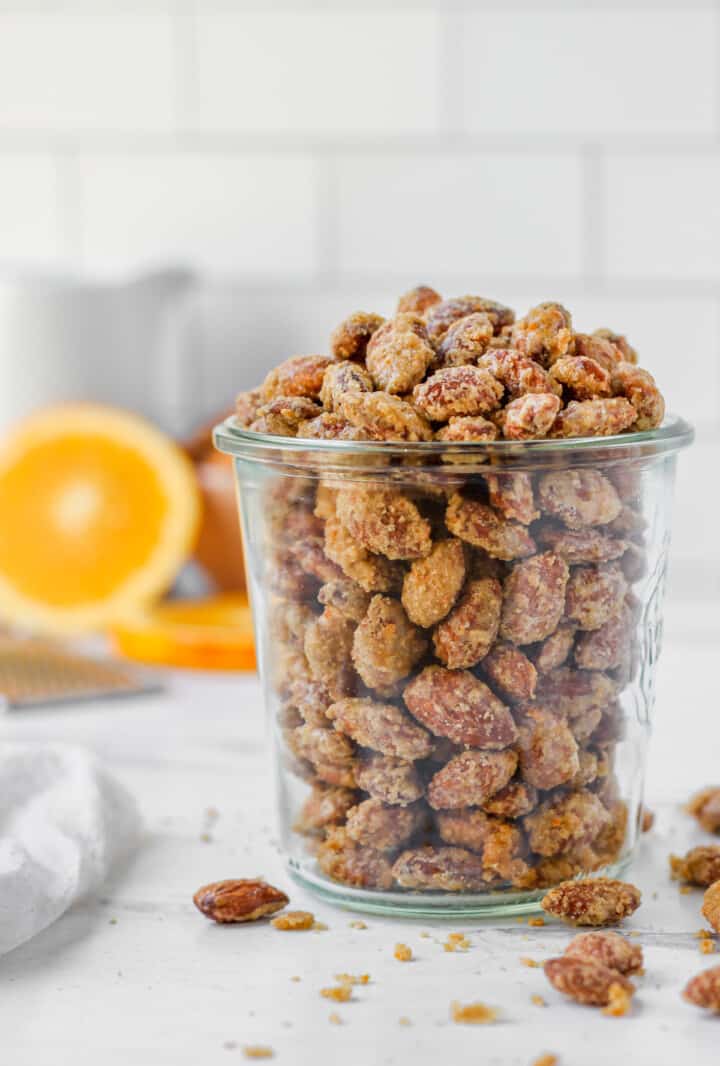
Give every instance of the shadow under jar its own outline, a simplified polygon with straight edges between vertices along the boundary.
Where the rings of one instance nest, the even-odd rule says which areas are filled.
[[[282,840],[292,875],[321,896],[353,909],[412,915],[480,916],[531,912],[548,887],[574,876],[620,873],[630,861],[637,838],[658,655],[676,453],[693,439],[689,425],[671,417],[657,430],[614,437],[540,441],[396,444],[278,438],[244,430],[231,418],[215,429],[216,446],[234,457],[261,675],[273,737]]]

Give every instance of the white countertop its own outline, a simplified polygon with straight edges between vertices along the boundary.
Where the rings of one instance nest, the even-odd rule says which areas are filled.
[[[701,956],[694,934],[702,925],[699,894],[681,895],[667,873],[667,855],[704,839],[677,806],[695,787],[719,781],[720,711],[717,680],[720,623],[710,603],[704,608],[672,609],[668,621],[647,796],[658,817],[629,876],[644,890],[644,904],[626,927],[639,932],[647,963],[631,1015],[617,1020],[567,1002],[548,985],[541,971],[521,964],[521,956],[540,960],[560,952],[572,934],[565,926],[530,927],[515,920],[460,922],[401,921],[351,914],[316,901],[290,882],[276,848],[258,682],[251,678],[174,674],[164,695],[110,704],[10,715],[0,722],[0,739],[55,739],[87,745],[101,755],[135,794],[147,821],[147,838],[132,863],[98,897],[81,904],[44,933],[0,961],[0,1043],[3,1066],[166,1066],[211,1066],[243,1061],[243,1044],[271,1045],[279,1064],[363,1066],[434,1066],[440,1057],[454,1064],[529,1066],[543,1053],[555,1052],[561,1066],[599,1066],[631,1060],[634,1066],[715,1065],[720,1021],[681,1001],[680,990],[691,975],[720,961],[720,955]],[[281,933],[266,925],[217,927],[200,916],[191,903],[192,891],[210,880],[261,875],[289,892],[292,907],[311,909],[329,928],[326,932]],[[461,1027],[448,1020],[451,1001],[482,1001],[500,1009],[499,1024]],[[353,1002],[337,1005],[319,996],[338,972],[370,973],[371,983],[355,990]],[[448,932],[463,930],[473,944],[466,953],[446,953],[441,945]],[[411,945],[416,959],[407,965],[392,958],[398,940]],[[211,806],[220,811],[209,842],[202,840]],[[350,928],[353,917],[363,917],[367,930]],[[534,993],[545,997],[547,1008],[532,1005]],[[343,1018],[340,1026],[328,1022],[333,1010]]]

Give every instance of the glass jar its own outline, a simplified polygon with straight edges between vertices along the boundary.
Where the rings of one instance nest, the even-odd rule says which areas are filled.
[[[549,886],[572,877],[622,873],[633,855],[642,811],[643,782],[659,651],[676,453],[692,441],[692,429],[680,419],[670,418],[657,430],[614,437],[512,442],[376,443],[278,438],[243,430],[231,418],[215,429],[216,447],[234,457],[260,669],[273,738],[282,842],[293,877],[323,897],[356,910],[415,915],[477,916],[533,912]]]

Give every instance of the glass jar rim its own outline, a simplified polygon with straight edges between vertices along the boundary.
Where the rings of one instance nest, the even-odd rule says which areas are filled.
[[[376,456],[411,457],[416,460],[425,459],[431,463],[450,453],[471,462],[510,464],[517,460],[540,461],[545,457],[556,461],[559,456],[567,455],[592,461],[593,453],[602,452],[603,457],[617,459],[648,458],[680,450],[690,445],[695,435],[693,427],[678,415],[668,414],[660,427],[650,430],[607,436],[538,439],[523,441],[500,440],[490,441],[372,441],[287,437],[257,432],[243,427],[233,415],[214,427],[213,438],[217,450],[238,458],[268,462],[280,451],[285,461],[301,454],[307,459],[314,454],[337,458],[340,463],[352,456]]]

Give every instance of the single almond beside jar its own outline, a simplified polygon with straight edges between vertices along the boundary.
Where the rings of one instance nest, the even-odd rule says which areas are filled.
[[[254,921],[275,913],[285,907],[289,901],[286,894],[264,881],[247,879],[232,879],[211,883],[198,889],[192,898],[196,906],[206,917],[220,924],[224,924]]]

